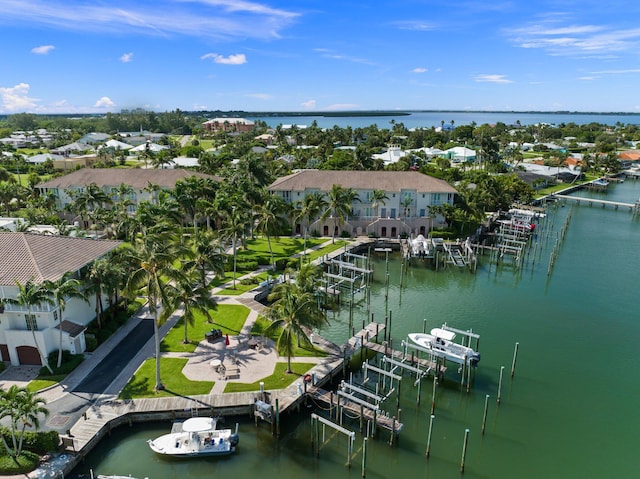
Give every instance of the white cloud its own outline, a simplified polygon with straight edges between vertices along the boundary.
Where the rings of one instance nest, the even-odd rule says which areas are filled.
[[[245,96],[262,100],[268,100],[273,98],[273,96],[269,94],[265,93],[251,93],[253,94],[248,94]]]
[[[542,49],[555,56],[601,57],[625,51],[636,51],[640,46],[640,28],[619,28],[612,26],[587,24],[583,25],[561,25],[563,19],[554,17],[541,23],[531,24],[518,28],[505,31],[515,45],[526,49]]]
[[[21,112],[25,112],[37,110],[39,99],[32,98],[28,96],[30,88],[30,85],[26,83],[21,83],[11,87],[0,87],[0,97],[2,101],[2,105],[0,111],[13,112],[17,111]]]
[[[220,64],[233,65],[239,65],[247,63],[247,60],[245,54],[233,54],[225,57],[216,53],[207,53],[199,58],[203,60],[208,59],[212,59],[216,63]]]
[[[502,83],[501,84],[513,83],[511,80],[507,79],[505,75],[493,74],[479,74],[474,77],[474,80],[477,82]]]
[[[80,2],[64,0],[2,0],[0,4],[0,24],[11,25],[25,21],[34,26],[44,26],[66,31],[111,32],[121,34],[139,33],[156,36],[169,36],[175,34],[193,37],[204,37],[220,39],[256,38],[265,39],[280,38],[280,31],[294,23],[301,14],[291,10],[273,8],[261,3],[244,0],[203,0],[195,1],[157,0],[153,2],[153,8],[149,8],[144,2]]]
[[[301,103],[301,106],[306,109],[314,109],[316,106],[316,100],[308,100],[308,101]]]
[[[439,27],[432,23],[416,20],[409,20],[407,21],[401,21],[393,22],[393,25],[402,30],[423,31],[430,31],[434,30]]]
[[[115,106],[115,104],[109,97],[105,96],[104,96],[99,99],[95,103],[94,107],[101,108],[111,108]]]
[[[411,71],[414,73],[424,73],[428,71],[426,68],[425,68],[417,67],[419,68],[415,68]]]
[[[32,53],[40,55],[46,55],[56,48],[52,45],[41,45],[43,46],[34,47],[31,51]]]
[[[133,57],[134,54],[131,52],[123,54],[120,58],[120,61],[124,63],[127,63],[132,61]]]

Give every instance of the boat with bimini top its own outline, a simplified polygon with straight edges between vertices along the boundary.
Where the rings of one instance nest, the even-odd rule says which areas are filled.
[[[480,360],[480,353],[475,351],[471,348],[454,342],[456,335],[455,331],[439,328],[433,328],[429,334],[425,333],[410,333],[408,336],[409,340],[427,352],[431,352],[435,355],[460,364],[466,363],[476,368]]]
[[[215,456],[228,455],[234,452],[239,441],[237,426],[235,433],[230,429],[217,429],[217,418],[203,417],[194,417],[181,422],[174,422],[171,433],[163,435],[155,439],[147,441],[151,449],[156,453],[162,456],[181,458],[200,456]]]

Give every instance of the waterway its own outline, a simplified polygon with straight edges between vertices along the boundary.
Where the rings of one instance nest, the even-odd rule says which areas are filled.
[[[618,124],[640,124],[640,114],[609,114],[575,113],[529,112],[486,112],[434,111],[422,112],[416,111],[405,114],[378,116],[257,116],[249,118],[254,121],[259,120],[265,121],[267,125],[274,128],[280,125],[290,125],[309,126],[315,121],[320,128],[331,128],[335,126],[341,127],[364,128],[375,124],[379,128],[389,129],[393,126],[392,122],[404,124],[408,128],[423,128],[440,127],[444,124],[448,127],[466,125],[474,123],[478,125],[501,122],[507,125],[532,125],[545,123],[555,125],[572,123],[579,124],[599,123],[612,126]]]
[[[425,458],[431,398],[431,381],[423,382],[421,404],[417,405],[417,388],[408,377],[403,381],[400,404],[404,426],[398,446],[390,448],[386,432],[368,441],[367,478],[459,478],[465,429],[469,429],[464,478],[537,478],[638,477],[637,455],[640,387],[637,365],[640,326],[637,277],[640,270],[640,222],[625,209],[556,204],[539,227],[525,264],[519,271],[507,260],[499,267],[482,257],[476,274],[452,268],[436,271],[417,261],[409,268],[400,289],[400,261],[392,256],[388,263],[383,255],[373,258],[375,273],[370,310],[378,321],[391,314],[393,342],[398,342],[411,332],[438,326],[445,322],[460,329],[471,329],[480,335],[481,360],[469,393],[459,387],[459,374],[451,366],[437,393],[430,459]],[[122,427],[93,451],[76,473],[120,474],[152,479],[216,476],[269,479],[326,478],[361,478],[361,454],[356,454],[351,468],[346,467],[346,439],[335,435],[316,458],[311,454],[309,410],[283,418],[280,439],[272,438],[266,423],[257,427],[247,418],[239,418],[241,442],[236,454],[227,458],[170,462],[153,456],[145,441],[169,430],[169,423]],[[640,181],[611,184],[607,193],[581,191],[577,193],[633,203],[640,197]],[[331,315],[331,327],[322,333],[337,342],[344,342],[349,332],[349,308]],[[369,316],[366,300],[360,298],[352,316],[356,326]],[[490,395],[485,435],[480,434],[486,395]],[[500,369],[505,367],[500,406],[496,402]],[[514,377],[510,377],[515,342],[520,343]],[[552,249],[558,248],[555,264],[548,272]],[[382,406],[395,416],[395,399]],[[387,300],[385,282],[387,264],[390,278]],[[362,447],[363,435],[356,434],[356,448]],[[357,432],[357,421],[344,424]],[[560,234],[570,214],[564,237]]]

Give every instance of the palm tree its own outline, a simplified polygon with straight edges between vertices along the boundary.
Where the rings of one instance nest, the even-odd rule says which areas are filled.
[[[3,444],[8,453],[17,464],[22,450],[24,434],[27,426],[39,427],[39,417],[43,415],[46,416],[50,413],[43,405],[47,403],[43,398],[39,397],[36,393],[20,387],[13,385],[8,390],[0,389],[0,419],[9,418],[12,446],[9,445],[3,435],[1,436]]]
[[[87,301],[86,293],[81,288],[81,282],[69,275],[65,275],[57,281],[45,281],[44,286],[47,289],[57,305],[60,312],[59,325],[59,343],[57,364],[57,368],[60,368],[62,361],[62,345],[63,331],[62,324],[64,320],[63,317],[67,299],[75,297]]]
[[[168,273],[171,280],[166,287],[166,294],[169,299],[169,303],[163,310],[160,317],[160,321],[163,322],[178,308],[183,307],[184,335],[183,343],[189,344],[188,333],[188,326],[194,324],[196,313],[199,313],[205,316],[209,323],[213,321],[210,311],[217,309],[217,304],[211,295],[210,287],[199,282],[199,272],[194,269],[183,271],[177,269],[173,269]]]
[[[184,268],[197,270],[200,274],[200,284],[206,287],[206,274],[210,271],[217,277],[224,275],[224,268],[225,258],[224,249],[218,238],[212,232],[204,230],[198,230],[195,236],[192,237],[190,259],[185,263]]]
[[[303,201],[298,203],[296,210],[294,212],[294,222],[301,222],[303,226],[303,232],[304,242],[303,251],[306,251],[306,243],[309,232],[310,224],[319,216],[320,212],[324,211],[327,205],[323,194],[317,192],[313,192],[306,195]]]
[[[35,346],[41,358],[42,363],[52,375],[54,373],[48,362],[47,356],[39,346],[35,332],[37,329],[37,321],[36,316],[32,314],[32,307],[43,304],[54,304],[46,288],[41,284],[37,283],[31,278],[22,284],[18,281],[15,282],[19,289],[18,296],[14,299],[7,299],[8,303],[16,304],[27,308],[27,327],[31,330]]]
[[[256,222],[256,227],[257,231],[263,233],[267,239],[272,267],[275,271],[275,265],[273,252],[270,239],[272,234],[276,234],[286,227],[286,220],[283,215],[286,210],[286,205],[281,197],[270,193],[266,193],[262,202],[257,205],[257,212],[255,216]]]
[[[125,289],[129,297],[136,295],[142,288],[147,296],[149,311],[153,314],[154,322],[155,355],[156,365],[156,379],[155,390],[164,390],[160,375],[160,337],[159,333],[160,319],[158,314],[159,302],[164,306],[171,304],[166,292],[166,282],[162,277],[170,271],[170,267],[177,253],[175,245],[179,243],[174,234],[168,230],[162,233],[150,234],[136,238],[135,248],[131,251],[136,268],[130,276]]]
[[[356,192],[351,188],[345,188],[340,185],[334,184],[328,194],[327,206],[321,217],[323,220],[329,217],[333,218],[334,222],[334,228],[332,236],[332,240],[335,241],[335,236],[340,224],[344,223],[351,212],[353,202],[360,201]]]
[[[374,210],[374,214],[377,219],[378,215],[378,210],[380,205],[384,205],[389,198],[384,190],[378,189],[374,189],[370,197],[371,205]]]
[[[97,208],[102,208],[113,203],[111,197],[101,188],[95,183],[88,184],[81,192],[68,192],[73,198],[73,202],[69,204],[69,209],[83,219],[87,216],[91,216]]]
[[[218,209],[223,213],[222,222],[223,226],[221,231],[223,239],[231,240],[233,257],[233,289],[236,288],[237,262],[237,254],[238,240],[243,238],[245,233],[247,221],[246,216],[247,216],[246,203],[241,201],[239,206],[231,200],[231,207]]]
[[[294,352],[294,339],[300,344],[310,345],[311,341],[307,335],[306,330],[319,327],[327,321],[318,305],[316,299],[312,293],[302,290],[296,283],[288,282],[277,284],[268,298],[272,303],[267,312],[267,317],[273,322],[265,329],[265,334],[279,330],[279,335],[276,344],[276,348],[279,354],[287,355],[287,373],[291,373],[291,357]]]

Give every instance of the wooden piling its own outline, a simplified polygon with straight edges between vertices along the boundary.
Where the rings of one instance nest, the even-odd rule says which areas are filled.
[[[511,377],[513,378],[515,370],[517,356],[519,343],[517,342],[516,341],[515,345],[513,358],[511,372]]]
[[[460,472],[463,473],[465,468],[465,463],[467,447],[469,431],[469,429],[465,429],[464,439],[462,453],[461,461]]]
[[[435,415],[431,414],[430,417],[428,432],[427,440],[426,455],[427,459],[428,459],[430,455],[432,434],[433,422],[435,418]]]
[[[497,396],[497,403],[499,406],[501,399],[501,394],[502,382],[503,378],[504,366],[501,366],[499,380]]]
[[[485,398],[485,402],[484,409],[482,424],[482,435],[484,435],[485,431],[486,422],[488,409],[488,401],[490,396],[487,394]]]

